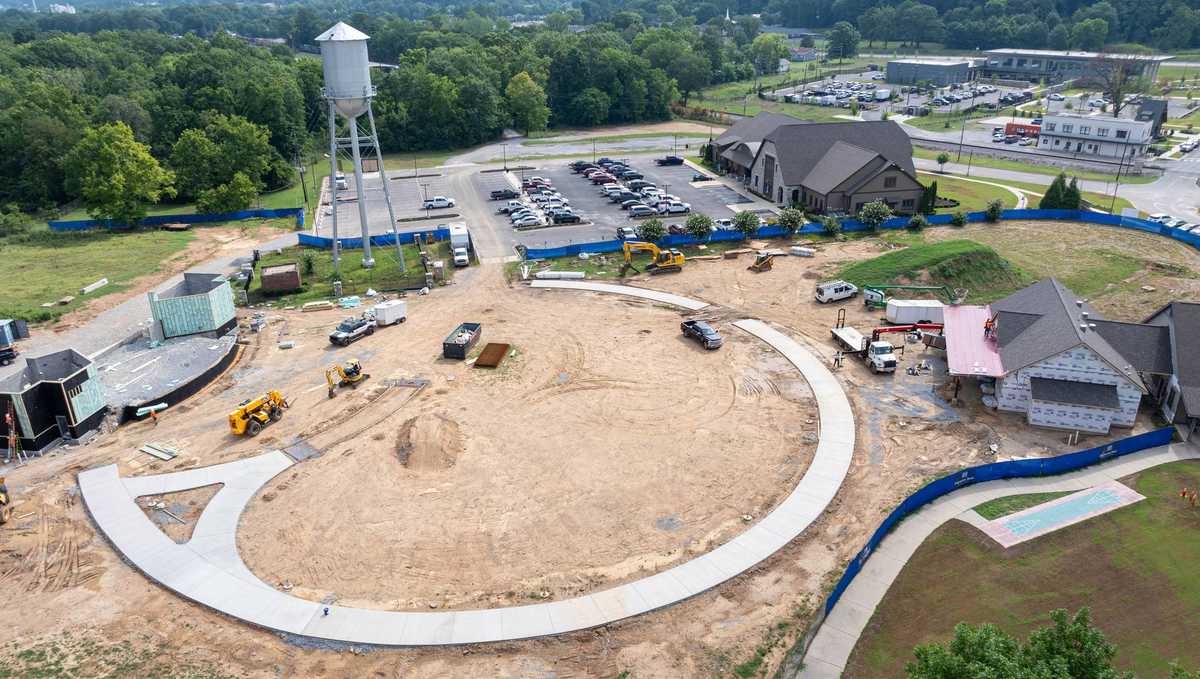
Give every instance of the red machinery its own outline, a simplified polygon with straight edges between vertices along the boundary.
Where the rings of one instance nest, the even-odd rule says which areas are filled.
[[[887,333],[905,332],[905,333],[917,330],[934,330],[941,331],[945,328],[943,324],[935,323],[917,323],[919,324],[900,325],[876,327],[872,331],[871,342],[879,341],[881,335]]]
[[[1040,133],[1040,125],[1015,122],[1009,122],[1005,124],[1005,135],[1015,135],[1023,137],[1037,137]]]

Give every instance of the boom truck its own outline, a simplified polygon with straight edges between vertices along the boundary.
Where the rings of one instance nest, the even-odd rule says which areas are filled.
[[[882,339],[882,335],[892,333],[922,331],[942,331],[944,327],[942,323],[922,323],[876,327],[872,331],[869,339],[856,329],[845,325],[845,309],[839,309],[837,323],[831,330],[832,336],[845,353],[860,356],[868,366],[872,373],[891,373],[895,371],[898,364],[894,346],[888,341]]]

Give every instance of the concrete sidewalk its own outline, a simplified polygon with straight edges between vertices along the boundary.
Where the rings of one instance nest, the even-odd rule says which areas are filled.
[[[930,534],[947,521],[973,511],[974,506],[1000,497],[1031,493],[1083,490],[1152,467],[1181,460],[1200,459],[1200,451],[1194,444],[1171,444],[1132,454],[1101,464],[1058,476],[1003,480],[972,485],[930,503],[898,524],[873,553],[824,621],[806,653],[803,668],[798,676],[802,679],[831,679],[840,677],[855,646],[881,601],[910,558]]]

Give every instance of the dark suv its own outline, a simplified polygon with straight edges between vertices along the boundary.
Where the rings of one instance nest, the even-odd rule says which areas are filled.
[[[668,156],[655,160],[656,164],[660,166],[676,166],[685,164],[683,158],[676,156]]]
[[[350,317],[341,322],[329,336],[330,342],[335,345],[346,346],[365,336],[373,334],[376,326],[376,320],[365,317]]]
[[[504,200],[517,198],[521,195],[517,191],[511,188],[507,188],[505,189],[493,190],[490,194],[491,200]]]

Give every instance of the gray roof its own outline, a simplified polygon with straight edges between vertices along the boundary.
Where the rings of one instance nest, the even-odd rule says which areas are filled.
[[[1167,117],[1168,105],[1166,100],[1152,99],[1144,99],[1139,105],[1136,112],[1136,120],[1165,120]]]
[[[829,177],[841,176],[843,181],[876,156],[881,156],[915,179],[911,141],[901,127],[893,121],[848,122],[779,126],[764,139],[774,142],[784,184],[791,186],[801,185],[815,189],[817,185],[831,186]],[[853,153],[846,153],[850,146],[858,150]],[[840,181],[831,185],[835,188]]]
[[[1090,349],[1115,370],[1144,392],[1145,387],[1132,362],[1111,345],[1099,331],[1099,325],[1094,329],[1084,329],[1079,326],[1104,319],[1094,309],[1052,277],[1036,283],[991,304],[990,308],[997,318],[997,343],[1004,371],[1010,373],[1082,345]],[[1016,320],[1019,326],[1015,333],[1012,328],[1005,328],[1005,323]],[[1089,314],[1085,323],[1083,313]],[[1037,316],[1032,321],[1028,316]]]
[[[1120,406],[1116,385],[1069,381],[1037,377],[1032,377],[1030,381],[1031,398],[1035,400],[1082,406],[1111,409],[1116,409]]]
[[[754,117],[740,120],[717,138],[714,143],[719,148],[723,149],[730,145],[740,141],[745,142],[760,142],[768,135],[783,125],[802,125],[810,123],[787,115],[769,112],[761,112]]]
[[[1170,374],[1172,369],[1170,331],[1168,327],[1092,319],[1100,335],[1140,373]]]
[[[1185,412],[1187,416],[1200,418],[1200,357],[1194,349],[1196,338],[1200,336],[1200,303],[1176,301],[1165,306],[1149,318],[1145,322],[1168,327],[1172,339],[1171,356],[1172,370],[1179,383]]]
[[[737,142],[721,153],[721,157],[746,168],[751,166],[759,148],[762,142]]]

